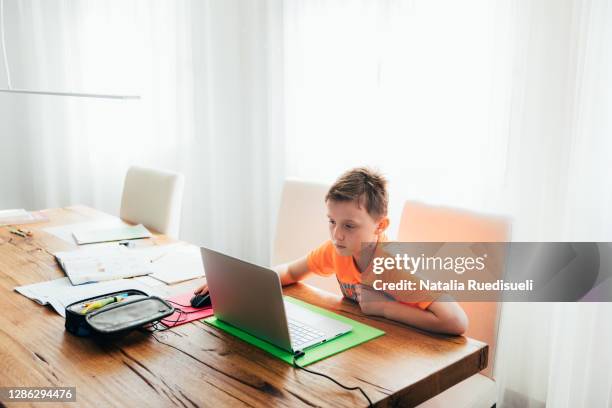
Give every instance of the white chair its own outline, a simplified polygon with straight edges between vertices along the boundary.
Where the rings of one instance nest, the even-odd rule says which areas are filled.
[[[504,218],[487,216],[450,208],[436,207],[409,201],[404,206],[398,234],[398,241],[403,242],[504,242],[509,239],[510,231],[508,223]],[[489,366],[480,373],[472,376],[419,405],[420,408],[456,407],[461,408],[490,408],[496,404],[497,390],[493,376],[500,309],[501,304],[494,302],[460,302],[469,318],[469,326],[466,335],[489,344]]]
[[[178,238],[180,225],[182,201],[184,185],[184,176],[179,173],[135,166],[128,169],[125,180],[121,204],[120,216],[123,220],[133,223],[140,223],[151,229],[174,238]]]
[[[330,238],[327,226],[326,208],[324,199],[329,187],[323,184],[294,180],[286,180],[284,184],[278,216],[272,255],[272,265],[282,264],[303,257]],[[335,279],[315,276],[304,281],[321,289],[334,293],[341,294],[338,284]]]

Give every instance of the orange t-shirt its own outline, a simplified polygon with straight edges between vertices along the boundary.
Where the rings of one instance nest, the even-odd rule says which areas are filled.
[[[362,275],[355,264],[352,256],[343,256],[338,253],[331,241],[327,241],[309,254],[307,260],[309,270],[321,276],[330,276],[335,274],[340,286],[342,292],[344,296],[354,301],[358,301],[355,289],[362,281]],[[427,296],[428,300],[416,302],[399,302],[404,304],[426,310],[433,302],[432,297]]]

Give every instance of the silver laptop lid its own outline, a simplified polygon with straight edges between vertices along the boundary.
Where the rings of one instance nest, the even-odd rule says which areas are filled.
[[[215,317],[288,351],[292,351],[280,280],[276,272],[229,256],[206,248],[201,248],[206,277]]]

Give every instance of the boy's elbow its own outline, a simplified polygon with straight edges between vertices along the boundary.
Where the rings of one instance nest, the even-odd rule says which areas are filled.
[[[461,306],[455,302],[447,294],[445,297],[439,299],[440,301],[433,302],[428,309],[437,317],[436,332],[452,335],[462,335],[467,331],[468,325],[468,318]]]
[[[444,330],[447,334],[456,335],[463,335],[467,331],[468,325],[468,320],[467,316],[463,310],[460,310],[448,317],[446,322]]]

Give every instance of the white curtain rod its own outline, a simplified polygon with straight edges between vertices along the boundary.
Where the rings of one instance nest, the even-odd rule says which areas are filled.
[[[35,90],[17,89],[0,89],[0,92],[5,93],[27,94],[59,96],[80,97],[90,98],[109,99],[133,100],[142,98],[138,95],[124,95],[102,94],[85,93],[67,92],[39,91]]]

